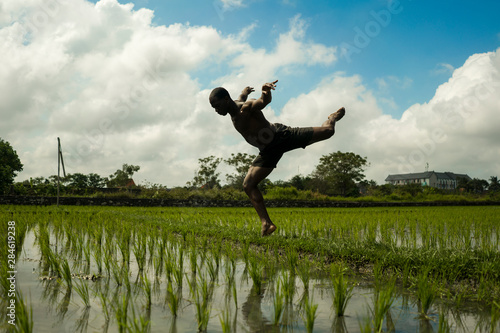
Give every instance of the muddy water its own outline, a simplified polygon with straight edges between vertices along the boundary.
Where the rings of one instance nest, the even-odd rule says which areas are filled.
[[[40,251],[35,244],[34,232],[28,232],[22,252],[18,261],[17,274],[17,285],[32,307],[35,332],[118,332],[118,325],[113,308],[109,307],[111,319],[107,322],[103,313],[103,304],[96,294],[97,289],[106,292],[109,304],[122,297],[126,290],[124,286],[118,287],[112,277],[104,277],[95,281],[74,278],[75,282],[88,284],[90,292],[90,307],[85,307],[75,288],[69,293],[65,284],[56,280],[41,280]],[[256,294],[252,281],[245,270],[245,264],[241,261],[237,261],[235,276],[235,284],[237,295],[237,308],[225,281],[223,261],[219,270],[218,280],[213,283],[214,289],[207,332],[222,332],[221,320],[227,313],[228,323],[232,332],[306,332],[303,318],[303,307],[304,287],[297,276],[296,281],[296,290],[292,302],[286,306],[279,326],[273,325],[274,317],[274,299],[275,281],[264,282],[261,294]],[[164,275],[155,281],[153,270],[148,274],[153,287],[151,311],[145,310],[146,299],[143,291],[139,288],[137,268],[132,254],[129,278],[131,282],[131,300],[128,311],[130,322],[133,308],[136,318],[142,317],[149,325],[151,332],[197,332],[196,309],[189,287],[188,280],[193,279],[186,254],[185,254],[183,290],[178,291],[182,298],[177,318],[173,317],[166,301],[166,291],[167,283]],[[489,330],[490,313],[480,311],[477,306],[459,309],[447,307],[437,301],[431,309],[429,319],[421,319],[415,299],[411,296],[398,295],[383,323],[384,331],[405,332],[438,332],[439,311],[445,313],[452,332],[485,332]],[[373,305],[373,290],[368,283],[360,283],[353,289],[353,295],[346,308],[345,317],[336,317],[333,313],[331,284],[326,277],[312,276],[309,286],[309,295],[318,306],[313,332],[360,332],[363,325],[371,318],[370,309]],[[91,272],[95,272],[97,268],[91,265]]]

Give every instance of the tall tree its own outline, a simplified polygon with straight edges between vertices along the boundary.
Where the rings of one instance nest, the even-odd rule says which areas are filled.
[[[88,176],[85,175],[80,173],[77,173],[69,175],[71,180],[70,181],[69,186],[76,188],[83,189],[88,187]]]
[[[474,178],[468,182],[467,185],[467,190],[470,192],[474,193],[479,194],[483,193],[488,186],[488,182],[486,180],[477,178]]]
[[[251,155],[244,153],[237,153],[236,156],[233,152],[230,158],[224,160],[224,162],[231,166],[232,166],[236,169],[236,173],[232,174],[227,174],[226,179],[229,185],[236,188],[242,188],[244,179],[251,165],[253,160],[255,159],[255,155]]]
[[[489,191],[494,192],[500,191],[500,183],[497,177],[495,176],[491,176],[490,178],[490,182],[488,188]]]
[[[9,142],[5,141],[0,138],[0,194],[5,193],[13,183],[18,171],[19,172],[23,170],[23,165],[20,160],[16,151],[12,147]]]
[[[188,186],[189,185],[197,187],[209,188],[220,187],[220,182],[219,177],[220,173],[216,173],[216,170],[222,159],[214,156],[209,156],[207,157],[198,159],[199,165],[199,169],[196,171],[195,176],[192,182],[188,182]]]
[[[88,175],[88,186],[92,188],[103,188],[108,180],[105,176],[104,178],[99,175],[95,173],[91,173],[89,174]]]
[[[350,196],[360,194],[356,183],[364,179],[364,168],[369,165],[366,158],[351,152],[344,153],[339,151],[328,155],[323,155],[320,159],[319,164],[313,172],[312,176],[318,190],[326,194],[331,195]]]
[[[109,176],[109,180],[107,184],[107,187],[119,187],[126,186],[131,180],[134,173],[140,170],[140,166],[129,165],[127,164],[123,164],[121,170],[119,169],[113,174]]]

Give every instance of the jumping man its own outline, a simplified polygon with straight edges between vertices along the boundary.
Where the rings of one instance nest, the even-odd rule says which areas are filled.
[[[227,90],[221,87],[213,89],[209,98],[210,103],[217,113],[223,116],[229,114],[235,128],[247,142],[259,149],[259,154],[253,162],[243,182],[243,187],[258,215],[262,224],[261,236],[267,236],[273,233],[277,227],[272,223],[265,206],[263,197],[257,186],[263,180],[271,173],[285,152],[299,148],[304,148],[309,145],[332,137],[335,132],[335,123],[345,115],[344,107],[331,114],[325,122],[319,127],[294,128],[277,123],[270,123],[264,116],[262,111],[272,100],[271,90],[275,90],[277,81],[266,83],[262,86],[262,93],[260,98],[247,100],[249,94],[255,90],[251,87],[245,87],[237,100],[232,100]]]

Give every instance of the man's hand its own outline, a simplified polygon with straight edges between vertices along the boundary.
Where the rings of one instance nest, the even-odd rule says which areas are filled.
[[[243,95],[247,95],[248,96],[251,92],[255,91],[253,87],[248,86],[243,89],[241,94]]]
[[[262,87],[262,91],[265,92],[269,92],[271,90],[275,90],[276,84],[278,81],[279,80],[275,80],[274,82],[269,83],[265,83]]]
[[[241,102],[245,102],[247,99],[249,94],[254,91],[254,88],[249,86],[246,86],[242,91],[237,101]]]

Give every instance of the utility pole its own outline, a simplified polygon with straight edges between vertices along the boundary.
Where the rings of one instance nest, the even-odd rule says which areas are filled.
[[[62,163],[63,173],[65,178],[66,176],[63,158],[61,145],[59,136],[57,139],[58,143],[58,165],[57,184],[57,206],[59,206],[59,202],[60,186],[60,167]]]

